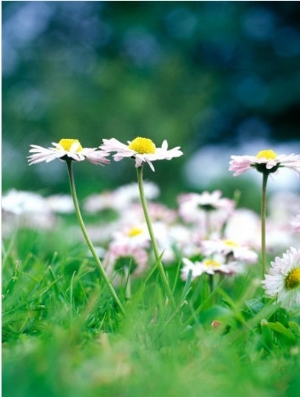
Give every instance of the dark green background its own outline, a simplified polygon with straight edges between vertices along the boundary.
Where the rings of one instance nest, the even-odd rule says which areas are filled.
[[[31,143],[48,147],[62,138],[78,138],[86,148],[98,146],[104,138],[115,137],[125,142],[139,135],[150,138],[159,146],[164,138],[172,146],[181,146],[184,153],[182,158],[156,164],[156,173],[146,170],[146,177],[158,183],[167,199],[182,191],[191,189],[182,170],[185,163],[196,150],[212,144],[232,148],[232,155],[241,143],[264,139],[270,142],[285,142],[300,143],[300,2],[191,2],[2,2],[2,85],[3,191],[12,188],[41,191],[46,194],[68,191],[66,170],[60,161],[28,167],[26,157]],[[95,167],[88,163],[76,164],[77,185],[81,196],[135,180],[135,171],[131,162],[125,160],[106,167]],[[231,177],[226,169],[222,188],[229,194],[243,181]],[[210,163],[202,165],[204,169],[213,166],[218,159],[212,158]]]

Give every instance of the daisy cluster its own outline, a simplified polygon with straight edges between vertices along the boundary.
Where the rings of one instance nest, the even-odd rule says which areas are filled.
[[[92,148],[83,148],[78,139],[62,139],[48,149],[32,144],[28,158],[29,165],[59,159],[67,162],[73,200],[78,216],[78,208],[71,171],[72,161],[80,162],[86,160],[94,164],[109,164],[109,155],[116,161],[127,158],[133,160],[138,172],[138,183],[120,187],[114,191],[105,192],[87,197],[83,204],[84,211],[100,217],[101,211],[110,210],[114,215],[106,222],[88,226],[89,235],[98,245],[97,250],[110,277],[117,283],[130,275],[138,277],[158,259],[157,249],[151,250],[151,244],[156,245],[149,226],[148,211],[160,254],[164,264],[171,266],[175,264],[181,266],[181,276],[182,280],[195,279],[205,274],[212,276],[218,274],[229,276],[245,273],[249,267],[259,263],[258,252],[265,253],[266,247],[269,254],[278,255],[288,246],[292,247],[281,257],[277,256],[265,278],[262,283],[267,296],[275,297],[284,307],[300,303],[299,291],[300,285],[300,247],[299,243],[300,221],[299,196],[279,197],[273,196],[270,201],[268,218],[265,223],[265,210],[260,217],[250,210],[237,208],[233,200],[222,196],[222,191],[182,193],[177,196],[177,208],[172,209],[158,202],[159,190],[155,184],[148,182],[142,185],[141,172],[142,166],[146,163],[155,172],[153,162],[159,160],[169,160],[183,156],[179,146],[169,150],[166,139],[159,148],[148,138],[138,137],[126,144],[114,139],[102,139],[102,145]],[[71,197],[51,197],[46,199],[34,193],[10,191],[3,197],[2,206],[4,213],[4,222],[12,216],[16,218],[20,227],[53,226],[58,212],[71,212]],[[287,168],[300,175],[300,154],[278,155],[272,150],[262,150],[257,155],[231,156],[229,168],[235,177],[253,169],[263,174],[263,208],[265,208],[266,186],[268,176],[279,172],[280,168]],[[267,246],[260,237],[264,235],[267,228]],[[148,202],[148,209],[145,208],[144,197]]]
[[[260,246],[259,232],[260,228],[260,217],[250,209],[236,208],[234,201],[223,196],[220,190],[198,193],[182,193],[177,196],[177,204],[175,208],[170,208],[159,201],[160,189],[154,182],[144,181],[144,188],[155,235],[164,265],[169,266],[182,262],[181,277],[184,281],[190,272],[193,279],[205,274],[223,274],[229,276],[246,273],[249,266],[257,265]],[[129,183],[114,190],[88,196],[82,202],[83,213],[101,221],[102,214],[109,213],[110,217],[106,221],[87,224],[87,229],[91,238],[95,242],[108,274],[118,282],[120,273],[124,272],[126,265],[132,277],[139,277],[150,267],[154,260],[149,236],[139,198],[137,183]],[[13,232],[13,225],[44,229],[62,226],[65,215],[74,211],[71,197],[66,195],[44,197],[36,193],[12,190],[6,193],[2,198],[3,221],[3,233],[8,236]],[[267,223],[269,232],[268,250],[277,255],[288,246],[300,247],[299,240],[299,196],[295,194],[286,196],[281,195],[270,198],[270,216]],[[289,210],[276,212],[274,208],[277,202],[287,202],[289,199]],[[82,240],[81,234],[76,229],[71,233],[73,242]]]
[[[34,192],[11,189],[2,196],[2,231],[4,236],[9,236],[13,234],[18,227],[22,228],[26,228],[51,230],[54,226],[58,226],[59,220],[61,219],[59,215],[73,213],[74,211],[74,207],[72,199],[70,195],[53,195],[46,197]]]

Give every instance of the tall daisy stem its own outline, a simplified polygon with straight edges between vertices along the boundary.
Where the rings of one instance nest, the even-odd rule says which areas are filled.
[[[261,253],[262,271],[262,275],[264,278],[266,271],[266,210],[267,182],[269,173],[267,172],[263,172],[262,187],[261,208]]]
[[[168,298],[174,308],[175,308],[175,303],[173,295],[161,261],[161,256],[158,249],[156,239],[154,234],[150,217],[145,196],[143,182],[143,171],[142,166],[137,167],[137,175],[140,197],[142,206],[150,237],[156,261],[161,277],[163,283],[165,287]]]
[[[125,315],[125,311],[106,273],[99,258],[91,241],[86,230],[81,213],[77,197],[73,172],[72,165],[72,160],[68,159],[66,161],[68,169],[69,180],[70,184],[70,188],[77,217],[79,223],[83,234],[87,244],[97,264],[102,277],[103,277],[105,283],[119,308],[123,315]]]

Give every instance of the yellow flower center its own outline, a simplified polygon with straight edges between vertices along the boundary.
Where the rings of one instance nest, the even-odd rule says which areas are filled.
[[[143,233],[143,230],[141,228],[137,227],[134,227],[130,229],[127,233],[128,236],[130,237],[134,237]]]
[[[156,150],[156,147],[152,140],[150,139],[140,137],[136,137],[129,145],[129,149],[133,150],[138,153],[141,154],[154,154]]]
[[[225,245],[232,247],[237,247],[240,245],[235,242],[231,240],[225,240],[223,241]]]
[[[208,267],[218,268],[220,267],[220,263],[219,262],[215,260],[210,259],[205,261],[204,260],[204,264]]]
[[[259,152],[256,156],[256,158],[264,158],[268,160],[275,159],[277,156],[273,150],[263,150]]]
[[[291,270],[287,275],[285,279],[285,287],[288,289],[294,289],[300,286],[300,267],[299,267]]]
[[[59,141],[59,145],[63,147],[64,150],[68,151],[72,150],[71,149],[72,146],[74,150],[76,152],[81,152],[83,149],[79,141],[80,140],[74,139],[62,139]]]

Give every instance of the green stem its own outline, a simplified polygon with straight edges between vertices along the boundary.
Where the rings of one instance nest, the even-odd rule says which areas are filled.
[[[125,315],[125,311],[111,283],[105,271],[99,258],[89,237],[84,224],[79,205],[76,193],[74,178],[72,167],[72,160],[67,159],[66,162],[67,163],[69,179],[71,192],[76,213],[81,229],[87,244],[98,266],[100,273],[104,280],[106,285],[110,291],[116,303],[120,309],[123,315]]]
[[[166,276],[157,245],[150,218],[144,191],[143,182],[143,171],[142,166],[137,167],[137,177],[141,202],[150,237],[157,265],[169,299],[175,309],[175,304],[174,299],[168,280]]]
[[[210,293],[212,293],[214,289],[214,275],[210,274],[208,275],[209,285]]]
[[[262,271],[262,275],[264,278],[266,271],[266,208],[267,182],[269,173],[267,172],[263,172],[262,188],[261,207],[261,253]]]
[[[131,285],[130,268],[126,266],[124,268],[124,277],[125,293],[125,297],[127,300],[131,299]]]

